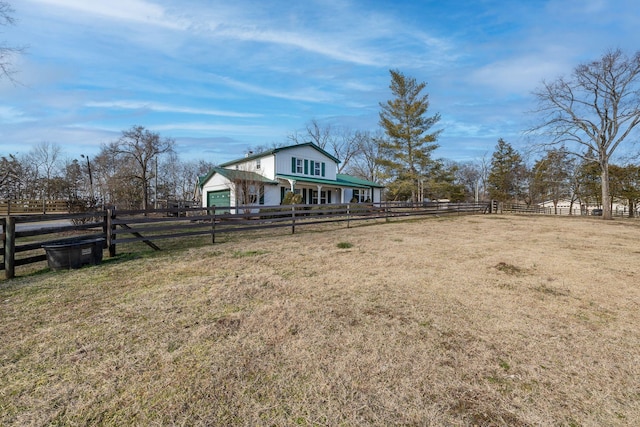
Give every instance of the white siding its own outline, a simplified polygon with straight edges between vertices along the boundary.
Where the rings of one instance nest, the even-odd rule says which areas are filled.
[[[259,158],[260,162],[260,168],[257,167],[258,159],[254,159],[243,162],[238,163],[235,165],[227,166],[227,169],[232,169],[257,173],[269,179],[274,180],[275,178],[275,159],[274,155],[269,155],[264,157]]]
[[[280,205],[281,200],[280,185],[275,185],[265,184],[264,202],[264,206],[276,206]]]
[[[275,155],[269,155],[261,158],[261,169],[256,171],[267,178],[275,181]],[[266,197],[265,200],[266,203]]]
[[[330,180],[336,180],[337,169],[337,165],[335,161],[323,155],[323,154],[312,147],[308,146],[296,147],[295,146],[285,150],[277,152],[276,157],[276,169],[277,173],[289,175],[295,175],[320,178]],[[291,165],[293,157],[301,159],[313,160],[315,162],[325,163],[325,176],[319,176],[311,175],[310,170],[308,174],[304,174],[293,173]]]
[[[380,188],[373,188],[373,200],[372,198],[373,203],[380,203],[381,201],[381,196],[382,192]]]

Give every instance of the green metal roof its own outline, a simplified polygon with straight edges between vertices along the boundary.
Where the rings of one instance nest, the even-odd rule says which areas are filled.
[[[239,180],[244,181],[252,181],[275,185],[279,183],[269,179],[257,173],[250,171],[245,171],[232,169],[228,169],[220,167],[214,167],[207,175],[198,177],[199,186],[202,187],[214,174],[218,173],[231,181],[235,181]]]
[[[307,142],[305,143],[292,145],[280,147],[254,154],[241,158],[230,161],[219,165],[221,167],[226,167],[263,157],[276,154],[278,152],[293,148],[303,147],[308,146],[313,148],[337,163],[341,161],[318,146],[311,142]]]
[[[337,174],[337,179],[338,181],[350,183],[352,185],[361,185],[367,187],[385,188],[384,186],[374,182],[359,178],[354,176],[343,174]]]
[[[384,188],[384,186],[373,182],[349,175],[343,174],[337,174],[336,180],[333,180],[303,176],[283,174],[277,174],[276,178],[295,180],[296,182],[318,184],[332,186],[358,188]],[[257,173],[250,171],[245,171],[220,167],[214,167],[207,175],[198,177],[198,184],[200,188],[216,173],[221,175],[231,181],[250,181],[261,182],[266,184],[277,185],[278,181],[271,180]]]

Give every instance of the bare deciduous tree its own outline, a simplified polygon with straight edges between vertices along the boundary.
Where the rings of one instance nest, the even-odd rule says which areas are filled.
[[[4,42],[0,42],[0,78],[7,78],[14,83],[13,75],[15,71],[12,67],[14,57],[24,51],[24,47],[11,46],[7,45]],[[12,16],[14,11],[8,2],[0,0],[0,26],[14,25],[15,21]]]
[[[5,199],[9,199],[15,197],[15,183],[19,180],[21,168],[21,164],[20,163],[15,155],[10,154],[7,156],[0,156],[0,198]]]
[[[373,182],[381,182],[383,177],[381,175],[382,169],[377,160],[381,155],[379,142],[382,138],[382,134],[373,135],[369,132],[361,132],[359,131],[354,134],[354,144],[357,144],[358,149],[347,166],[341,169],[341,171]]]
[[[53,178],[59,175],[61,167],[61,161],[62,149],[60,145],[46,141],[43,141],[35,146],[28,154],[27,157],[37,172],[36,180],[40,182],[40,188],[44,193],[43,198],[49,199],[51,191]]]
[[[477,203],[481,198],[481,193],[485,193],[483,188],[481,192],[481,180],[482,172],[480,166],[474,163],[462,163],[458,165],[456,172],[457,181],[464,186],[465,195],[466,201],[474,201]]]
[[[330,124],[321,124],[317,119],[313,119],[306,124],[306,132],[301,135],[296,133],[288,136],[288,139],[295,143],[312,142],[319,147],[340,160],[338,167],[338,173],[341,173],[348,168],[352,160],[360,154],[361,147],[360,143],[365,133],[357,131],[352,131],[345,128],[335,127]]]
[[[562,145],[560,148],[547,150],[545,156],[538,160],[534,165],[531,171],[529,186],[529,194],[533,202],[541,202],[552,201],[554,208],[554,213],[558,215],[558,203],[562,200],[567,199],[572,200],[572,177],[575,175],[573,171],[576,167],[576,161],[575,156],[571,156]]]
[[[541,131],[551,137],[552,145],[565,143],[572,153],[585,159],[597,161],[600,168],[602,188],[603,219],[612,219],[609,185],[609,162],[616,149],[621,145],[640,122],[640,51],[629,57],[620,50],[606,52],[599,60],[577,66],[569,79],[559,78],[552,82],[543,82],[543,86],[534,93],[539,102],[539,112],[542,116],[541,124],[531,129],[532,132]],[[590,159],[585,156],[591,152],[595,157]]]
[[[155,171],[156,161],[159,155],[166,153],[173,152],[174,144],[174,140],[167,138],[161,138],[159,134],[150,131],[141,126],[134,126],[130,129],[122,132],[122,136],[116,141],[103,148],[104,151],[110,152],[119,157],[124,161],[131,164],[130,177],[138,183],[142,202],[142,208],[146,210],[149,206],[149,192],[151,180],[155,177]]]

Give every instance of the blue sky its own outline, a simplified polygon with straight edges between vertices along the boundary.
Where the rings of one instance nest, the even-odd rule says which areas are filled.
[[[16,26],[1,28],[0,39],[11,45],[28,45],[27,53],[16,60],[18,86],[0,80],[0,155],[24,153],[43,140],[61,145],[69,158],[97,154],[101,145],[117,139],[122,131],[138,124],[175,140],[179,157],[220,163],[242,156],[249,147],[287,142],[287,135],[302,132],[310,120],[352,130],[377,131],[379,103],[391,98],[389,68],[427,83],[431,113],[441,113],[439,128],[443,129],[435,156],[460,161],[474,161],[491,154],[500,136],[521,150],[528,144],[522,132],[532,124],[531,111],[535,105],[531,93],[542,81],[568,75],[578,63],[598,58],[607,49],[621,48],[631,55],[640,45],[640,3],[636,0],[449,0],[419,1],[316,0],[284,1],[152,0],[8,0],[15,10]]]

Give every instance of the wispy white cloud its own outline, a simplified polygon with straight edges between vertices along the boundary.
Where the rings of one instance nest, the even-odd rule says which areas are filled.
[[[494,89],[499,94],[517,94],[523,96],[528,96],[532,90],[539,86],[542,80],[555,78],[571,71],[571,64],[563,58],[547,53],[538,55],[523,55],[513,56],[484,65],[480,67],[469,76],[471,81]]]
[[[242,113],[231,111],[227,111],[208,109],[204,109],[189,107],[177,106],[154,102],[136,101],[123,101],[95,102],[87,102],[85,106],[95,108],[113,109],[136,110],[149,110],[157,112],[170,113],[176,113],[200,115],[207,115],[224,117],[243,118],[253,118],[262,117],[262,114],[248,113]]]
[[[204,11],[198,16],[190,15],[191,27],[204,37],[227,40],[234,42],[252,42],[295,49],[334,60],[357,65],[387,67],[408,57],[424,59],[422,52],[410,53],[397,44],[400,39],[404,45],[426,47],[435,53],[428,58],[442,58],[441,52],[450,47],[448,40],[429,33],[423,29],[410,26],[390,13],[363,8],[362,3],[349,1],[333,2],[306,2],[294,7],[288,2],[273,2],[262,4],[253,2],[240,1],[232,3],[218,1],[213,11]]]
[[[378,63],[376,54],[370,50],[353,48],[347,45],[344,39],[338,40],[331,37],[316,35],[312,34],[312,31],[305,32],[289,31],[279,31],[271,29],[248,28],[234,27],[212,28],[211,35],[225,37],[243,41],[251,41],[281,45],[294,47],[330,58],[341,61],[364,65],[373,65]]]
[[[242,125],[200,122],[176,122],[172,123],[167,123],[152,126],[154,131],[167,131],[173,134],[179,134],[186,131],[191,132],[211,134],[212,133],[221,133],[226,135],[243,136],[256,134],[265,135],[271,135],[274,131],[274,127],[267,125]]]
[[[182,29],[186,28],[186,23],[174,16],[169,16],[163,7],[151,2],[143,0],[111,0],[107,1],[97,0],[27,0],[29,1],[59,8],[67,9],[108,19],[141,23],[176,29]]]
[[[223,83],[228,87],[259,95],[288,100],[320,103],[321,102],[330,102],[335,100],[335,95],[325,91],[318,90],[310,86],[301,89],[275,90],[230,78],[225,76],[215,76],[216,80]]]
[[[28,117],[24,112],[10,106],[6,106],[0,105],[0,123],[5,124],[15,124],[29,122],[34,121],[37,119],[33,117]]]

